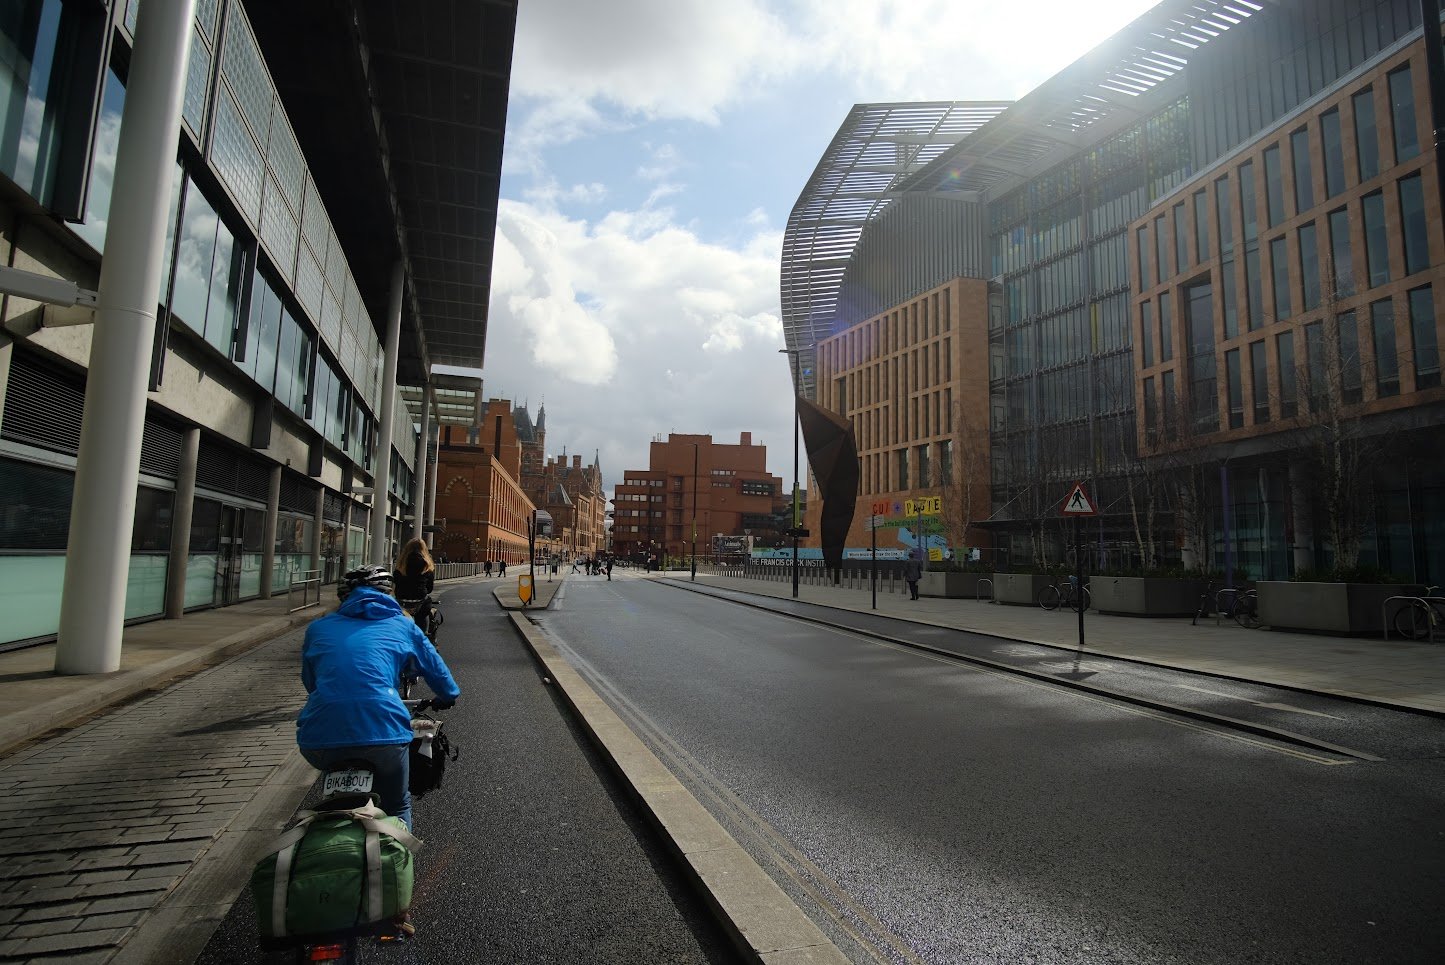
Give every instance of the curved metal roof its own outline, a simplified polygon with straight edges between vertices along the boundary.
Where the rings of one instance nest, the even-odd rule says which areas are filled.
[[[1142,119],[1158,103],[1146,96],[1185,68],[1196,51],[1278,0],[1167,0],[1149,10],[1024,97],[970,137],[940,154],[899,188],[903,191],[988,192],[993,196],[1020,183],[1047,164],[1061,160],[1113,130]]]
[[[786,348],[798,351],[802,370],[800,392],[811,399],[816,396],[813,381],[813,350],[819,341],[831,334],[841,279],[865,223],[885,208],[899,184],[1008,107],[1007,100],[856,105],[849,113],[804,188],[788,219],[781,260],[781,296]]]

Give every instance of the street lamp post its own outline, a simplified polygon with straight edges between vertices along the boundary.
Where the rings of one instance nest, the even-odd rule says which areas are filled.
[[[698,443],[693,443],[694,452],[692,516],[691,565],[691,574],[690,579],[695,582],[696,576],[697,511],[698,494],[699,448]]]
[[[792,539],[792,562],[791,569],[792,597],[796,599],[799,595],[800,572],[799,555],[799,535],[800,523],[798,509],[799,483],[799,400],[801,389],[800,374],[798,370],[798,358],[801,350],[784,348],[779,350],[780,354],[789,354],[792,363],[794,380],[794,421],[793,471],[794,483],[792,497],[792,526],[790,532]]]

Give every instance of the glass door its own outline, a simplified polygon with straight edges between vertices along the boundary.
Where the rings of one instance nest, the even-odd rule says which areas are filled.
[[[218,529],[218,539],[215,601],[220,605],[228,605],[239,600],[243,550],[244,510],[224,504],[221,508]]]

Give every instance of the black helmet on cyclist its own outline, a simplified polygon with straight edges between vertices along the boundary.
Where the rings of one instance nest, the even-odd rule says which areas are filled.
[[[344,601],[354,589],[364,586],[389,594],[393,592],[393,578],[389,567],[377,564],[370,564],[348,572],[344,576],[338,586],[338,598]]]

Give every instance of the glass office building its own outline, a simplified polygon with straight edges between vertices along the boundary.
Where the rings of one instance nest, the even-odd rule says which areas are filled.
[[[398,381],[423,386],[432,361],[480,366],[486,296],[472,345],[427,349],[427,268],[406,243],[424,250],[432,227],[405,188],[389,199],[385,179],[358,193],[357,177],[387,170],[370,105],[376,95],[382,128],[392,122],[389,61],[442,38],[444,24],[421,17],[407,41],[388,37],[374,45],[371,81],[382,93],[335,83],[329,131],[315,131],[305,71],[361,60],[362,40],[333,12],[292,10],[288,25],[275,5],[198,0],[192,24],[179,138],[166,208],[168,219],[135,514],[125,617],[138,620],[283,592],[296,573],[321,569],[327,581],[368,555],[383,559],[400,538],[415,500],[420,409],[397,403],[389,433],[380,431],[386,384],[383,345],[389,293],[378,259],[402,260],[410,296],[404,306]],[[0,11],[0,212],[7,265],[95,288],[105,241],[140,1],[16,0]],[[15,617],[0,633],[0,646],[46,639],[56,634],[91,340],[87,317],[11,295],[4,297],[0,360],[0,597]],[[477,30],[479,46],[469,70],[500,81],[485,99],[487,120],[498,128],[494,145],[473,157],[473,172],[491,175],[491,189],[470,197],[476,235],[490,247],[515,4],[492,3],[477,17],[463,4],[443,4],[457,25]],[[387,532],[368,549],[366,492],[384,459]],[[387,4],[357,3],[352,30],[389,31]],[[392,178],[405,175],[414,157],[400,148],[390,158]],[[316,64],[303,63],[292,43],[308,43]],[[447,268],[459,254],[425,252]],[[345,126],[363,115],[372,128]]]

